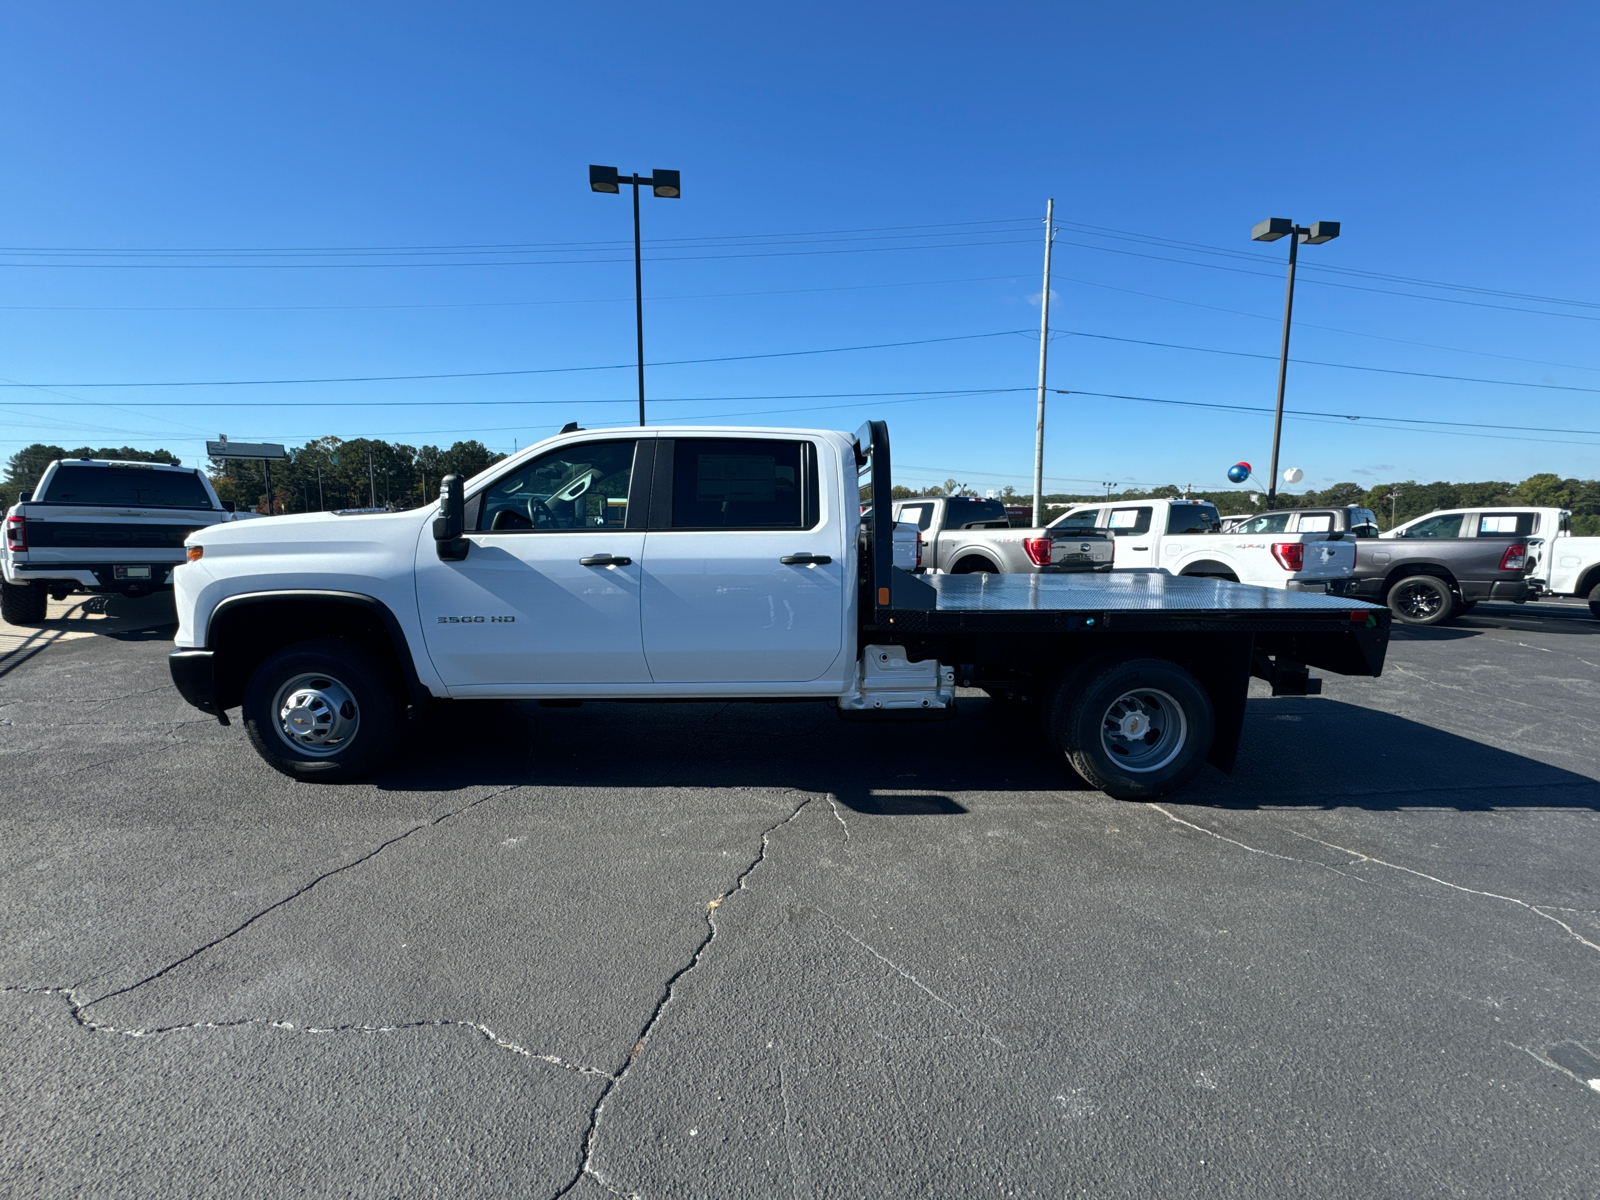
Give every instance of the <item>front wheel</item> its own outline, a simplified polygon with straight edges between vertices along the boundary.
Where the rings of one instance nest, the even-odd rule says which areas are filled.
[[[15,625],[37,624],[45,620],[47,612],[48,594],[46,587],[39,583],[13,584],[5,582],[0,584],[0,614],[7,623]]]
[[[1600,584],[1597,584],[1588,594],[1588,604],[1591,615],[1597,619],[1600,619]]]
[[[1400,580],[1389,591],[1387,602],[1396,620],[1408,625],[1428,627],[1442,623],[1452,617],[1455,606],[1454,594],[1447,581],[1434,576],[1415,576]]]
[[[1118,800],[1154,800],[1182,786],[1199,771],[1212,744],[1215,718],[1208,693],[1190,672],[1164,659],[1142,658],[1113,663],[1091,671],[1070,673],[1061,681],[1049,707],[1045,725],[1051,740],[1086,781]]]
[[[252,675],[243,698],[243,719],[252,745],[271,766],[290,777],[309,781],[342,782],[372,771],[390,756],[397,741],[404,710],[399,685],[367,649],[342,639],[321,639],[288,646],[268,658]]]

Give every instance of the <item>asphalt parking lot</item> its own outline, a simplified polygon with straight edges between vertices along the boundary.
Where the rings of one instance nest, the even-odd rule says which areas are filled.
[[[1086,789],[1017,716],[973,693],[956,723],[885,728],[845,724],[820,704],[462,704],[418,724],[403,760],[361,785],[297,785],[259,762],[243,735],[186,706],[169,685],[170,605],[159,598],[86,611],[77,597],[37,636],[0,629],[0,914],[0,1191],[17,1196],[235,1195],[607,1197],[1038,1196],[1594,1196],[1600,1187],[1600,626],[1581,604],[1488,605],[1443,630],[1398,632],[1381,680],[1328,679],[1322,698],[1252,700],[1237,774],[1206,773],[1177,803],[1123,804]]]

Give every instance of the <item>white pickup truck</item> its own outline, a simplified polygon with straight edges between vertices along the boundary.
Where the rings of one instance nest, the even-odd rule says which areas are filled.
[[[1070,535],[1033,528],[1012,528],[1003,504],[997,500],[962,497],[937,497],[894,501],[896,521],[914,525],[918,532],[918,570],[928,573],[1056,573],[1113,569],[1113,545],[1104,530],[1074,530]]]
[[[1221,520],[1214,505],[1206,501],[1147,499],[1075,506],[1048,526],[1052,532],[1094,527],[1110,527],[1115,537],[1114,568],[1120,570],[1132,568],[1157,569],[1176,575],[1209,577],[1279,589],[1342,595],[1353,589],[1354,544],[1338,529],[1284,533],[1280,524],[1264,519],[1244,518],[1229,532],[1219,532]]]
[[[204,473],[197,469],[156,463],[87,459],[52,460],[33,491],[23,493],[5,517],[0,604],[6,622],[29,625],[44,620],[49,597],[60,599],[76,589],[139,596],[168,587],[171,570],[185,559],[184,540],[194,530],[233,520],[232,507],[220,502]]]
[[[1152,573],[914,575],[896,566],[892,516],[889,439],[882,421],[856,433],[758,428],[569,431],[497,464],[468,482],[447,475],[438,506],[386,515],[303,514],[215,527],[192,535],[174,579],[179,626],[170,671],[183,697],[224,722],[237,705],[254,748],[277,770],[304,780],[341,780],[375,768],[404,740],[427,741],[425,722],[408,736],[405,725],[440,700],[663,700],[748,698],[827,701],[848,719],[924,720],[954,717],[957,686],[1028,694],[1042,701],[1041,733],[1088,781],[1120,799],[1152,799],[1181,785],[1206,762],[1232,770],[1252,673],[1286,696],[1320,691],[1308,667],[1371,677],[1381,670],[1390,624],[1389,610],[1353,601]],[[861,485],[870,485],[871,513],[861,514]]]
[[[1527,577],[1534,601],[1542,596],[1573,597],[1587,600],[1591,613],[1600,620],[1600,537],[1574,537],[1570,532],[1570,511],[1557,507],[1504,506],[1439,510],[1403,524],[1380,536],[1384,538],[1492,538],[1527,542],[1536,560]]]

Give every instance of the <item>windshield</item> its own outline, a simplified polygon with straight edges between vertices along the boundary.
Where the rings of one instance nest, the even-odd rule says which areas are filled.
[[[40,503],[139,508],[213,509],[214,505],[202,481],[194,472],[117,466],[61,465],[51,478],[45,493],[35,500]]]

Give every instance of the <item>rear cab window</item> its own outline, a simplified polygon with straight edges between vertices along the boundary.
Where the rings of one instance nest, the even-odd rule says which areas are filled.
[[[1327,533],[1332,532],[1335,526],[1335,517],[1333,513],[1320,512],[1300,514],[1296,531],[1300,533]]]
[[[1220,517],[1214,505],[1208,503],[1200,504],[1184,504],[1174,503],[1170,506],[1166,532],[1172,534],[1210,533],[1220,526]]]
[[[737,439],[689,438],[674,441],[670,513],[663,527],[678,530],[744,529],[753,530],[811,529],[819,523],[817,449],[808,441],[776,439]]]
[[[33,503],[128,508],[216,509],[211,497],[199,476],[189,471],[171,471],[130,465],[104,466],[61,464],[52,475],[44,492],[34,498]]]

